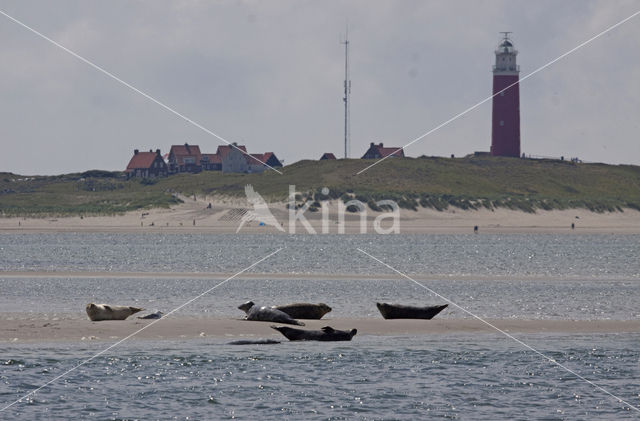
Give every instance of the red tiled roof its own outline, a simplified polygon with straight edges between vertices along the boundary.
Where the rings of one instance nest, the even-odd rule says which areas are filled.
[[[404,157],[404,151],[402,147],[384,147],[383,143],[375,144],[372,142],[369,148],[366,152],[362,159],[383,158],[389,156]]]
[[[156,157],[156,152],[139,152],[133,155],[126,169],[127,170],[141,169],[143,168],[147,169],[151,167]]]
[[[184,157],[195,157],[195,162],[199,164],[201,157],[201,153],[200,149],[198,145],[191,145],[186,144],[182,145],[172,145],[170,151],[175,157],[178,165],[184,165]]]
[[[267,154],[249,154],[249,156],[246,156],[247,162],[250,164],[254,165],[258,165],[262,164],[266,161],[265,156]]]
[[[265,164],[268,166],[272,165],[275,166],[282,166],[280,161],[273,152],[266,152],[262,154],[250,154],[250,156],[247,156],[247,162],[252,165]],[[272,157],[275,161],[270,164],[268,162]]]
[[[220,156],[222,160],[222,158],[226,157],[233,147],[234,150],[233,146],[229,145],[219,145],[216,154]],[[238,149],[242,150],[245,154],[247,151],[246,146],[242,145],[236,145]]]
[[[390,155],[393,155],[397,157],[404,157],[404,152],[402,148],[400,147],[387,147],[379,146],[378,144],[377,149],[379,154],[383,158]]]
[[[218,164],[222,162],[220,155],[216,154],[202,154],[202,158],[208,158],[208,161],[209,163]]]

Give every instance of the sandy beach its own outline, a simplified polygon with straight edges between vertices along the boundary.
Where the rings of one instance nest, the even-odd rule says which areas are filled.
[[[194,339],[210,337],[229,340],[269,338],[287,340],[269,327],[275,323],[249,321],[238,319],[169,317],[157,321],[132,318],[122,321],[112,321],[92,322],[88,320],[54,320],[50,319],[12,320],[3,320],[0,329],[0,343],[47,342],[115,341],[126,337],[141,329],[131,340],[165,340]],[[358,329],[358,335],[396,336],[409,335],[448,335],[461,333],[476,334],[499,334],[496,330],[481,321],[473,319],[395,320],[351,318],[333,319],[305,320],[303,329],[317,329],[329,325],[337,329]],[[640,333],[640,320],[523,320],[519,319],[499,320],[486,320],[503,331],[510,333],[553,333],[564,334],[597,333]]]
[[[430,209],[420,208],[416,211],[400,209],[399,233],[408,234],[447,234],[472,233],[474,226],[478,226],[478,233],[529,233],[606,234],[610,233],[627,234],[640,234],[640,211],[625,208],[624,212],[606,213],[596,213],[583,209],[539,211],[534,214],[505,209],[487,210],[463,210],[452,208],[441,212]],[[203,197],[194,199],[184,198],[185,202],[170,209],[154,209],[127,213],[122,215],[110,216],[19,218],[0,218],[0,233],[84,232],[145,233],[236,233],[243,213],[249,209],[245,200],[219,200]],[[289,214],[285,203],[271,203],[268,208],[288,233]],[[257,220],[244,225],[238,233],[285,233],[271,226],[260,226]],[[344,232],[353,234],[361,232],[360,216],[349,214],[345,217]],[[323,232],[322,213],[306,211],[304,215],[317,234]],[[329,202],[328,233],[338,233],[337,203]],[[374,233],[373,221],[383,214],[367,209],[366,218],[366,232]],[[295,233],[308,233],[305,227],[297,222]],[[392,221],[386,218],[387,228]]]

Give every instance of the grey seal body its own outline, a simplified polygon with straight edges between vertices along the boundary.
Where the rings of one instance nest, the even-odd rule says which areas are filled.
[[[251,300],[239,306],[238,309],[245,311],[247,320],[256,321],[266,321],[303,326],[305,324],[294,319],[286,313],[280,310],[273,308],[264,306],[260,307],[256,306]]]
[[[380,303],[376,303],[378,309],[385,319],[431,319],[447,307],[448,304],[433,306],[420,307],[414,306],[409,306],[397,304]]]
[[[278,331],[291,341],[349,341],[357,334],[357,329],[351,329],[350,331],[340,330],[336,330],[327,325],[320,330],[306,330],[281,326],[270,326],[274,329]]]
[[[105,304],[98,304],[90,303],[86,305],[86,311],[91,321],[120,320],[124,320],[131,315],[143,310],[142,308],[127,306],[121,306]]]
[[[295,303],[287,305],[275,306],[273,308],[283,311],[293,318],[298,319],[320,319],[332,310],[327,304],[323,303],[314,304],[310,303]]]

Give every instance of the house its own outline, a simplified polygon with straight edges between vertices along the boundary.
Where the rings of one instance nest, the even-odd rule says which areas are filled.
[[[262,172],[270,167],[274,168],[278,167],[282,167],[282,163],[276,156],[273,152],[267,152],[263,154],[252,154],[245,156],[247,160],[248,164],[248,172],[253,173],[258,173]]]
[[[135,148],[134,153],[125,171],[127,178],[136,177],[147,178],[151,177],[168,176],[168,167],[161,154],[159,148],[154,153],[152,149],[148,152],[141,152]]]
[[[336,160],[336,158],[334,154],[332,153],[325,153],[321,156],[320,160]]]
[[[247,156],[245,156],[248,166],[248,173],[259,173],[263,172],[267,167],[263,163],[263,154],[250,154]]]
[[[223,172],[230,173],[259,173],[269,168],[263,164],[273,167],[282,167],[282,163],[273,152],[268,152],[261,154],[248,154],[246,146],[237,144],[235,142],[230,145],[224,145],[218,146],[216,154],[219,158],[221,162],[221,168]]]
[[[384,147],[383,143],[375,144],[371,141],[370,147],[362,157],[361,159],[377,159],[384,158],[388,156],[397,157],[405,157],[404,152],[402,147]]]
[[[200,162],[203,170],[212,171],[222,171],[222,161],[220,155],[216,154],[202,154],[201,160]]]
[[[170,150],[168,162],[169,162],[169,170],[171,173],[182,172],[189,172],[196,173],[202,171],[201,160],[202,156],[198,145],[190,145],[186,143],[183,145],[172,145]]]
[[[221,167],[223,172],[234,173],[248,173],[249,166],[246,157],[246,147],[243,145],[238,145],[235,142],[230,145],[224,145],[218,146],[217,153],[220,157],[221,161]]]

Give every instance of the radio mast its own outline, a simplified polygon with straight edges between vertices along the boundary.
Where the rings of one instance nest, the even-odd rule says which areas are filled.
[[[345,41],[341,43],[345,46],[345,70],[344,91],[344,95],[343,99],[345,107],[344,137],[344,157],[345,159],[349,157],[350,147],[350,124],[349,120],[350,116],[350,102],[351,82],[349,78],[349,54],[348,25],[346,29]]]

